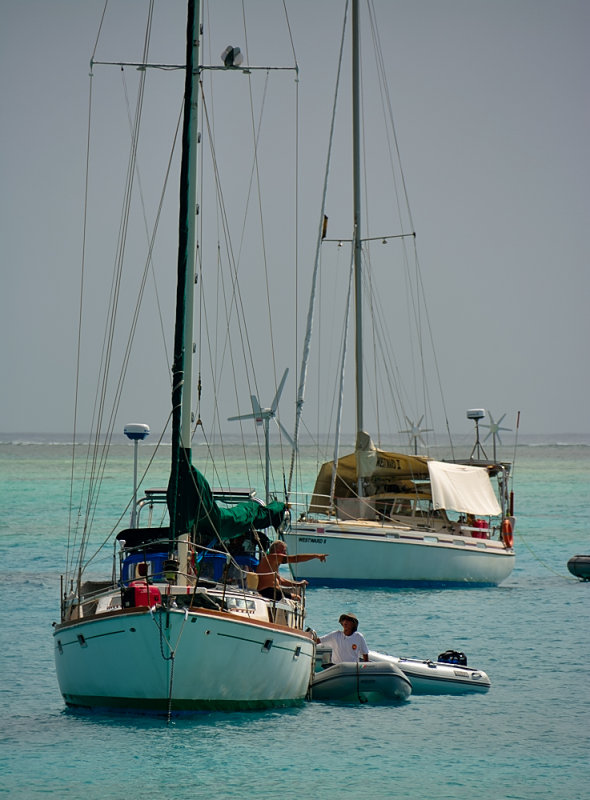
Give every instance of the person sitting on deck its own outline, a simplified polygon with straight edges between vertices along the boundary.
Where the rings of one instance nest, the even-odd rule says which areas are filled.
[[[287,545],[281,540],[276,540],[271,545],[268,551],[261,559],[256,571],[258,575],[258,591],[262,596],[272,599],[277,600],[293,596],[291,592],[283,591],[283,587],[293,587],[307,585],[307,581],[293,581],[283,577],[279,573],[279,568],[282,564],[291,563],[299,563],[315,559],[325,562],[327,554],[311,553],[307,554],[287,555]]]

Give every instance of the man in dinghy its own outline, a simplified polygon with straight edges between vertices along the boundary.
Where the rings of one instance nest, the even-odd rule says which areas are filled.
[[[358,619],[354,613],[345,613],[340,616],[339,621],[343,629],[342,631],[334,631],[323,636],[317,640],[317,643],[330,646],[332,650],[332,663],[351,662],[363,661],[368,662],[369,660],[367,643],[363,635],[358,630]]]
[[[325,562],[327,554],[319,553],[307,553],[292,555],[288,555],[286,543],[281,540],[275,540],[270,546],[269,550],[261,559],[257,568],[258,580],[258,590],[261,595],[276,600],[292,595],[287,588],[307,585],[307,581],[293,581],[283,577],[279,573],[280,565],[288,563],[299,563],[315,559]]]

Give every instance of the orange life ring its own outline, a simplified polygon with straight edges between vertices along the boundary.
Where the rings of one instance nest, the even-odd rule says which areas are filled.
[[[511,521],[509,518],[505,518],[502,523],[501,532],[502,538],[504,545],[508,548],[512,548],[514,541]]]

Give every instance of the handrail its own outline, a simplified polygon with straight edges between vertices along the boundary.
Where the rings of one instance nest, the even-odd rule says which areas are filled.
[[[255,489],[249,488],[230,488],[227,489],[213,488],[212,492],[215,502],[233,505],[249,500],[264,505],[263,500],[255,496]],[[139,522],[139,517],[142,510],[146,507],[151,508],[155,505],[167,503],[167,492],[166,488],[157,487],[155,488],[149,488],[144,490],[144,496],[137,502],[137,526],[140,527]]]

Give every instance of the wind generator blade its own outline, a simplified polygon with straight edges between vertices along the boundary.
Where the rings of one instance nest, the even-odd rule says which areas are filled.
[[[258,400],[255,395],[251,395],[251,401],[253,412],[253,416],[256,418],[262,418],[262,410]]]
[[[227,417],[228,421],[233,421],[249,419],[257,419],[259,415],[255,414],[251,414],[253,413],[249,414],[234,416],[228,418]]]
[[[297,450],[295,443],[290,435],[281,422],[275,417],[275,420],[282,433],[286,439],[289,445],[295,450]]]
[[[499,430],[505,430],[502,428],[497,428],[489,431],[487,435],[485,437],[483,441],[487,441],[490,437],[492,437],[496,440],[502,445],[501,439],[500,437]]]
[[[270,409],[273,413],[276,412],[278,405],[289,371],[287,367],[284,373],[283,377],[280,383]]]

